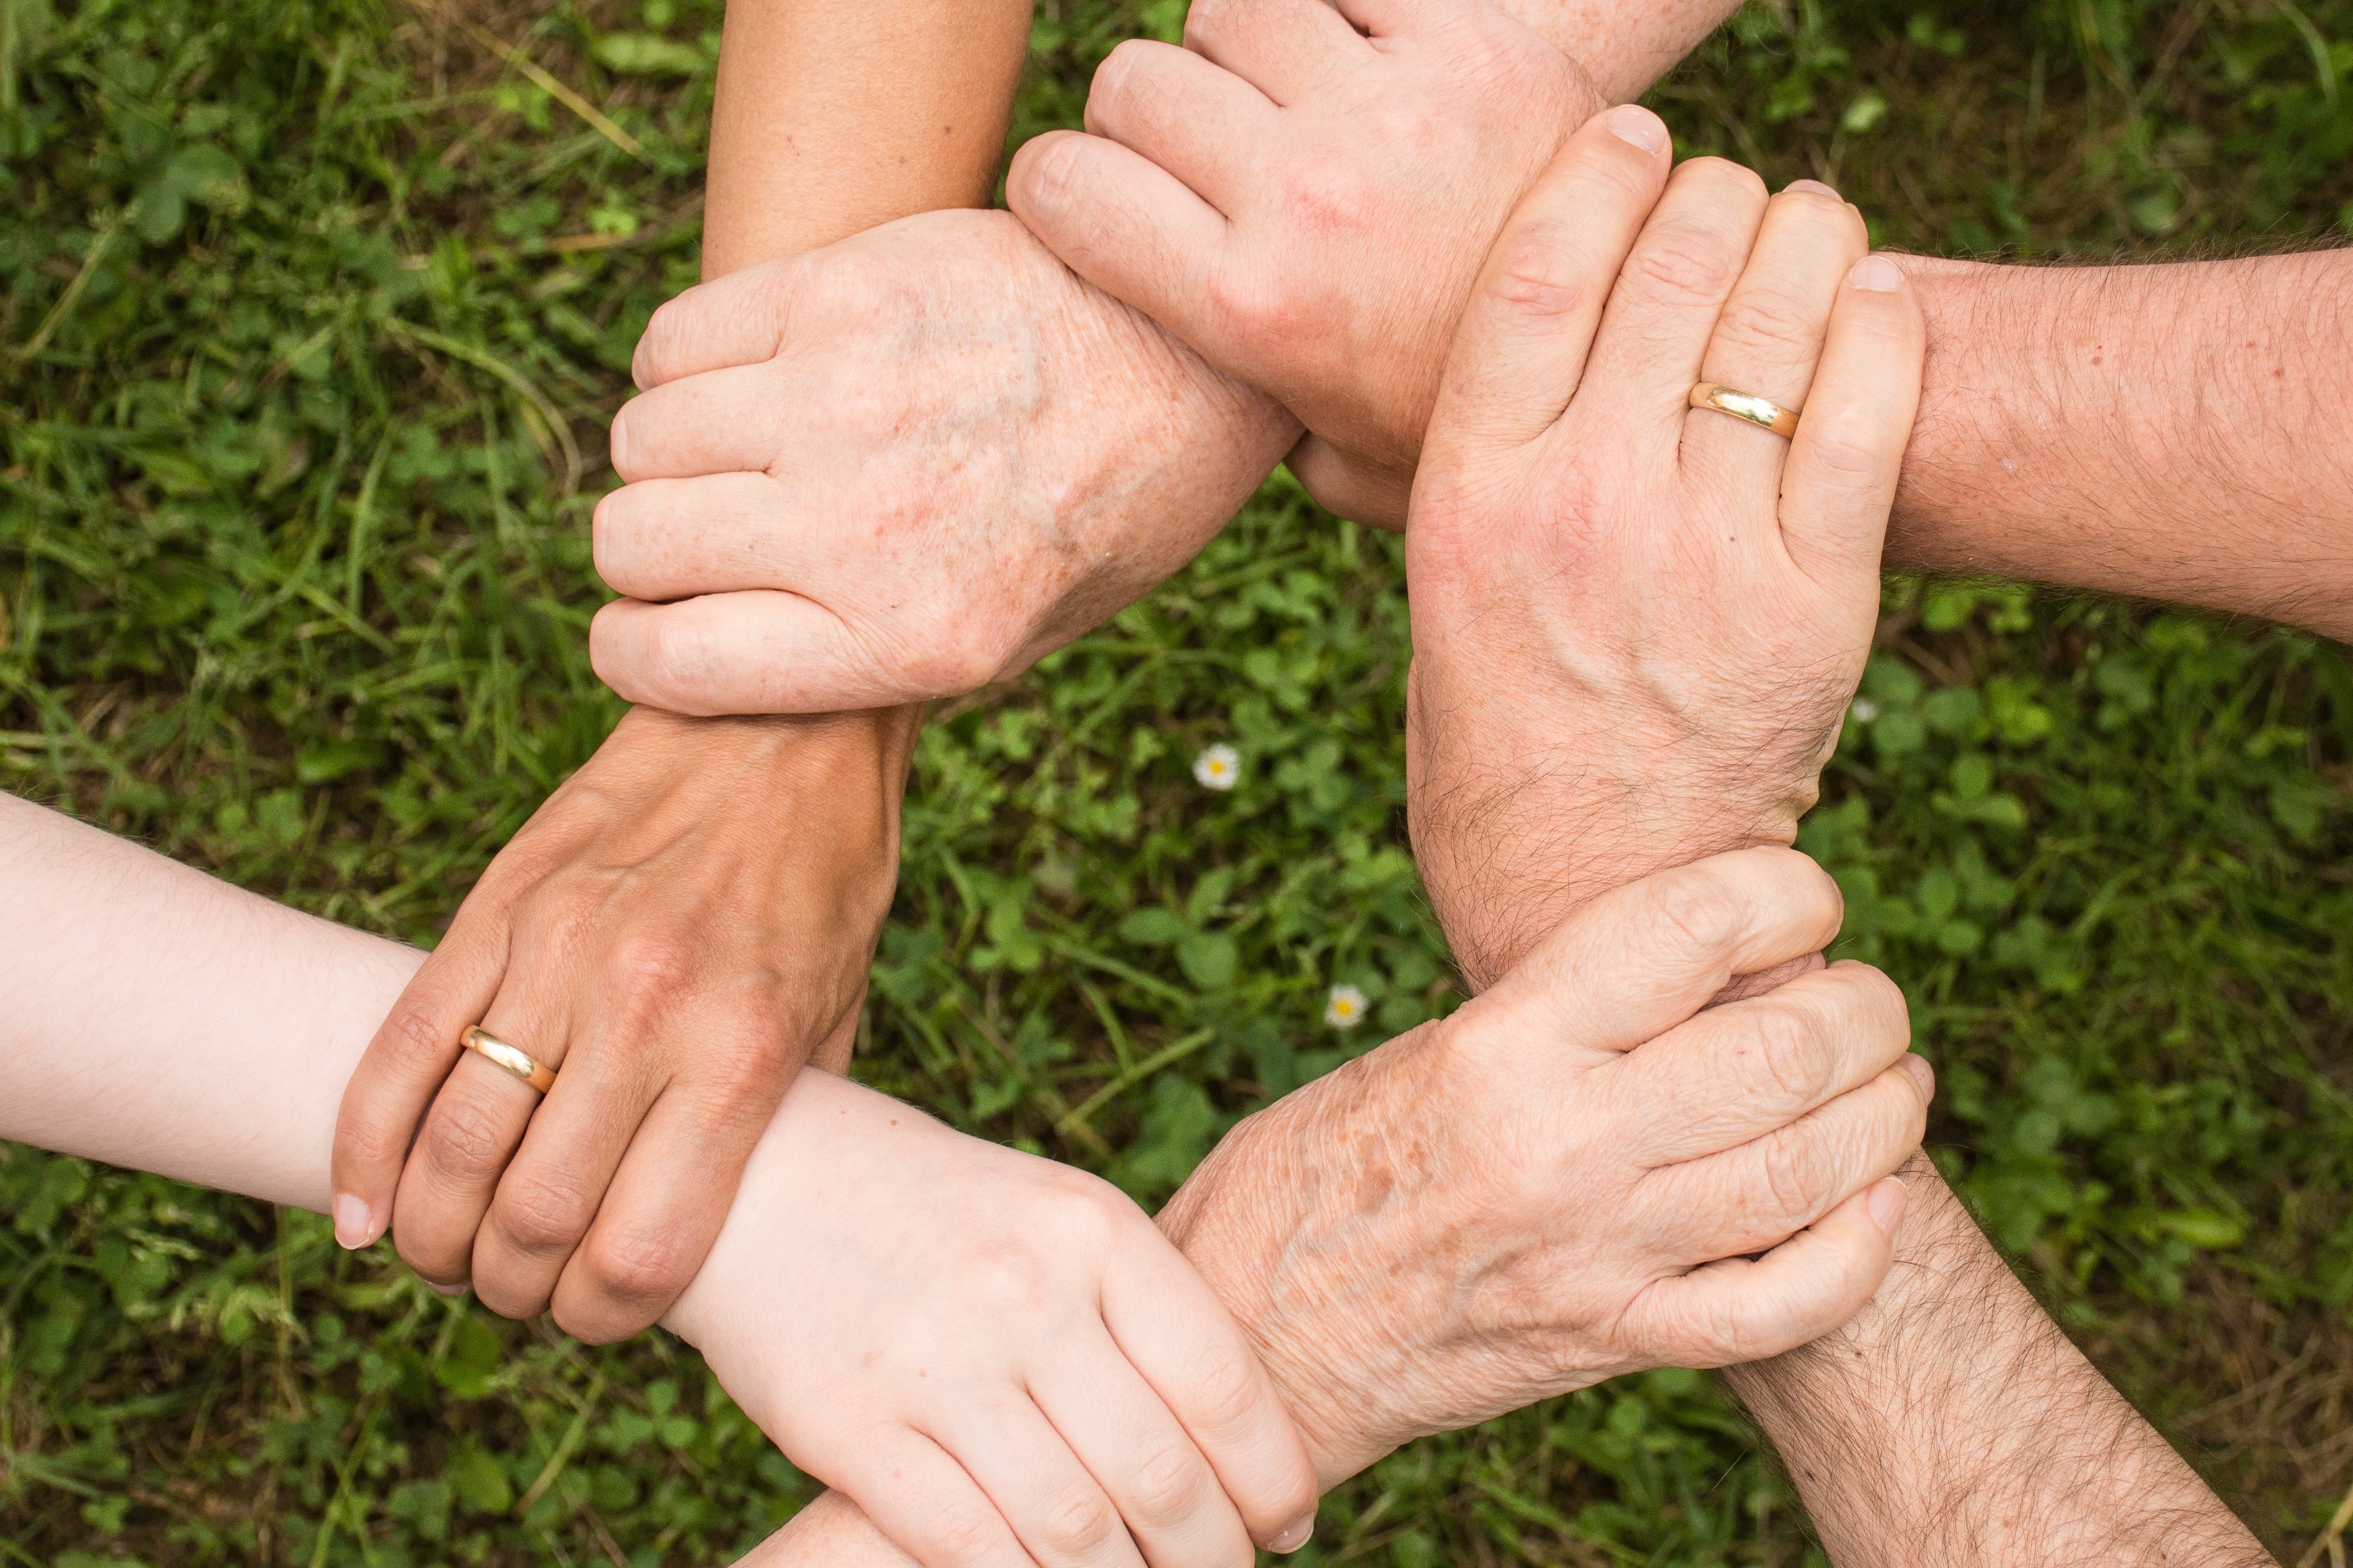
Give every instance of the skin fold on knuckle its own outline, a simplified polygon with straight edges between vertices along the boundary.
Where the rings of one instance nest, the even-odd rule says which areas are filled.
[[[415,1157],[441,1180],[468,1184],[486,1179],[502,1166],[509,1152],[510,1131],[505,1118],[461,1087],[444,1093],[435,1103],[419,1135]]]
[[[1044,1504],[1035,1526],[1047,1563],[1074,1563],[1096,1556],[1124,1528],[1119,1517],[1092,1481],[1081,1474],[1060,1485]]]
[[[506,1245],[520,1256],[538,1259],[560,1258],[569,1255],[593,1219],[596,1194],[582,1193],[570,1182],[551,1180],[543,1174],[502,1181],[488,1218]]]

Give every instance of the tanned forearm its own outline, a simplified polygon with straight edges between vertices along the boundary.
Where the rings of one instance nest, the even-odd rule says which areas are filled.
[[[2176,1453],[2100,1375],[2033,1301],[1924,1157],[1905,1170],[1909,1199],[1894,1267],[1873,1302],[1844,1329],[1773,1361],[1728,1370],[1726,1376],[1778,1449],[1833,1562],[1841,1567],[2087,1568],[2131,1563],[2267,1568],[2274,1561]]]
[[[2353,395],[2353,250],[2198,263],[2105,268],[2021,267],[1908,259],[1930,327],[1926,383],[1888,540],[1888,560],[1899,567],[2014,577],[2276,618],[2338,637],[2353,636],[2353,451],[2340,415]]]
[[[804,252],[914,213],[988,205],[998,172],[1015,87],[1025,58],[1031,7],[1001,0],[731,0],[725,18],[708,165],[703,265],[706,279],[754,263]]]

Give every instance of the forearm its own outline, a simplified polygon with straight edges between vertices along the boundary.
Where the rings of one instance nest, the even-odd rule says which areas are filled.
[[[1737,9],[1740,0],[1660,0],[1644,5],[1630,5],[1623,0],[1501,0],[1501,9],[1536,31],[1582,66],[1605,102],[1628,102],[1639,97]]]
[[[1843,1568],[1890,1563],[2052,1568],[2136,1563],[2253,1568],[2273,1560],[2177,1454],[2092,1367],[2020,1284],[1924,1157],[1905,1171],[1909,1200],[1894,1267],[1873,1302],[1843,1329],[1776,1360],[1730,1369],[1725,1375],[1778,1448],[1833,1561]]]
[[[2075,268],[1908,260],[1928,320],[1930,345],[1923,399],[1887,542],[1890,564],[1917,570],[1984,573],[2284,619],[2338,637],[2353,635],[2353,462],[2338,413],[2353,396],[2353,250],[2185,264]]]
[[[727,7],[711,141],[704,230],[703,276],[708,279],[752,263],[803,252],[913,213],[988,204],[1001,157],[1012,98],[1026,53],[1031,7],[1006,0],[898,0],[881,6],[860,0],[733,0]]]

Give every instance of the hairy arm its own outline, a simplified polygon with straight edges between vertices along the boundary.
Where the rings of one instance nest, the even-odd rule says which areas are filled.
[[[1887,541],[1891,562],[1914,568],[1997,574],[2277,618],[2339,637],[2353,636],[2353,463],[2339,414],[2353,396],[2353,250],[2197,263],[2083,268],[2005,266],[1908,259],[1930,325],[1926,384]]]
[[[1773,1360],[1727,1370],[1727,1378],[1777,1447],[1835,1564],[2074,1568],[2119,1563],[2193,1564],[2198,1568],[2267,1568],[2274,1561],[2188,1466],[2088,1363],[2018,1282],[1925,1156],[1903,1172],[1910,1197],[1894,1266],[1873,1301],[1843,1329]]]

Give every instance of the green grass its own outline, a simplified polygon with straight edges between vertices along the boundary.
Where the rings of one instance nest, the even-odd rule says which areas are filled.
[[[0,784],[333,918],[427,942],[483,863],[617,714],[586,667],[586,519],[635,334],[656,302],[691,281],[716,4],[595,4],[483,13],[494,29],[619,122],[628,152],[428,12],[355,0],[0,4]],[[2276,1549],[2300,1552],[2353,1478],[2338,1422],[2353,1364],[2353,1100],[2348,1100],[2353,668],[2313,638],[1991,586],[1894,583],[1868,690],[1878,717],[1851,726],[1808,839],[1851,890],[1851,943],[1903,978],[1946,1088],[1931,1136],[1946,1164],[2102,1367],[2149,1408]],[[1404,609],[1395,543],[1324,520],[1280,480],[1176,583],[1008,689],[955,707],[926,734],[911,800],[902,896],[879,965],[860,1071],[965,1128],[1101,1168],[1155,1201],[1234,1117],[1453,1001],[1398,826]],[[423,1294],[385,1257],[345,1258],[313,1218],[0,1145],[0,1560],[29,1564],[709,1562],[753,1542],[809,1495],[681,1347],[659,1336],[598,1353]],[[2308,242],[2353,219],[2353,5],[2068,0],[1978,9],[1797,0],[1749,11],[1656,95],[1684,145],[1841,183],[1890,244],[1947,251],[2103,255]],[[1810,1550],[1794,1500],[1710,1378],[1656,1373],[1402,1452],[1329,1503],[1318,1563],[1798,1563]],[[1178,26],[1176,1],[1045,0],[1016,133],[1074,120],[1092,63],[1121,36]],[[1345,1036],[1321,1023],[1326,987],[1345,979],[1372,997],[1377,1022]],[[1212,740],[1243,753],[1238,790],[1202,792],[1188,763]]]

